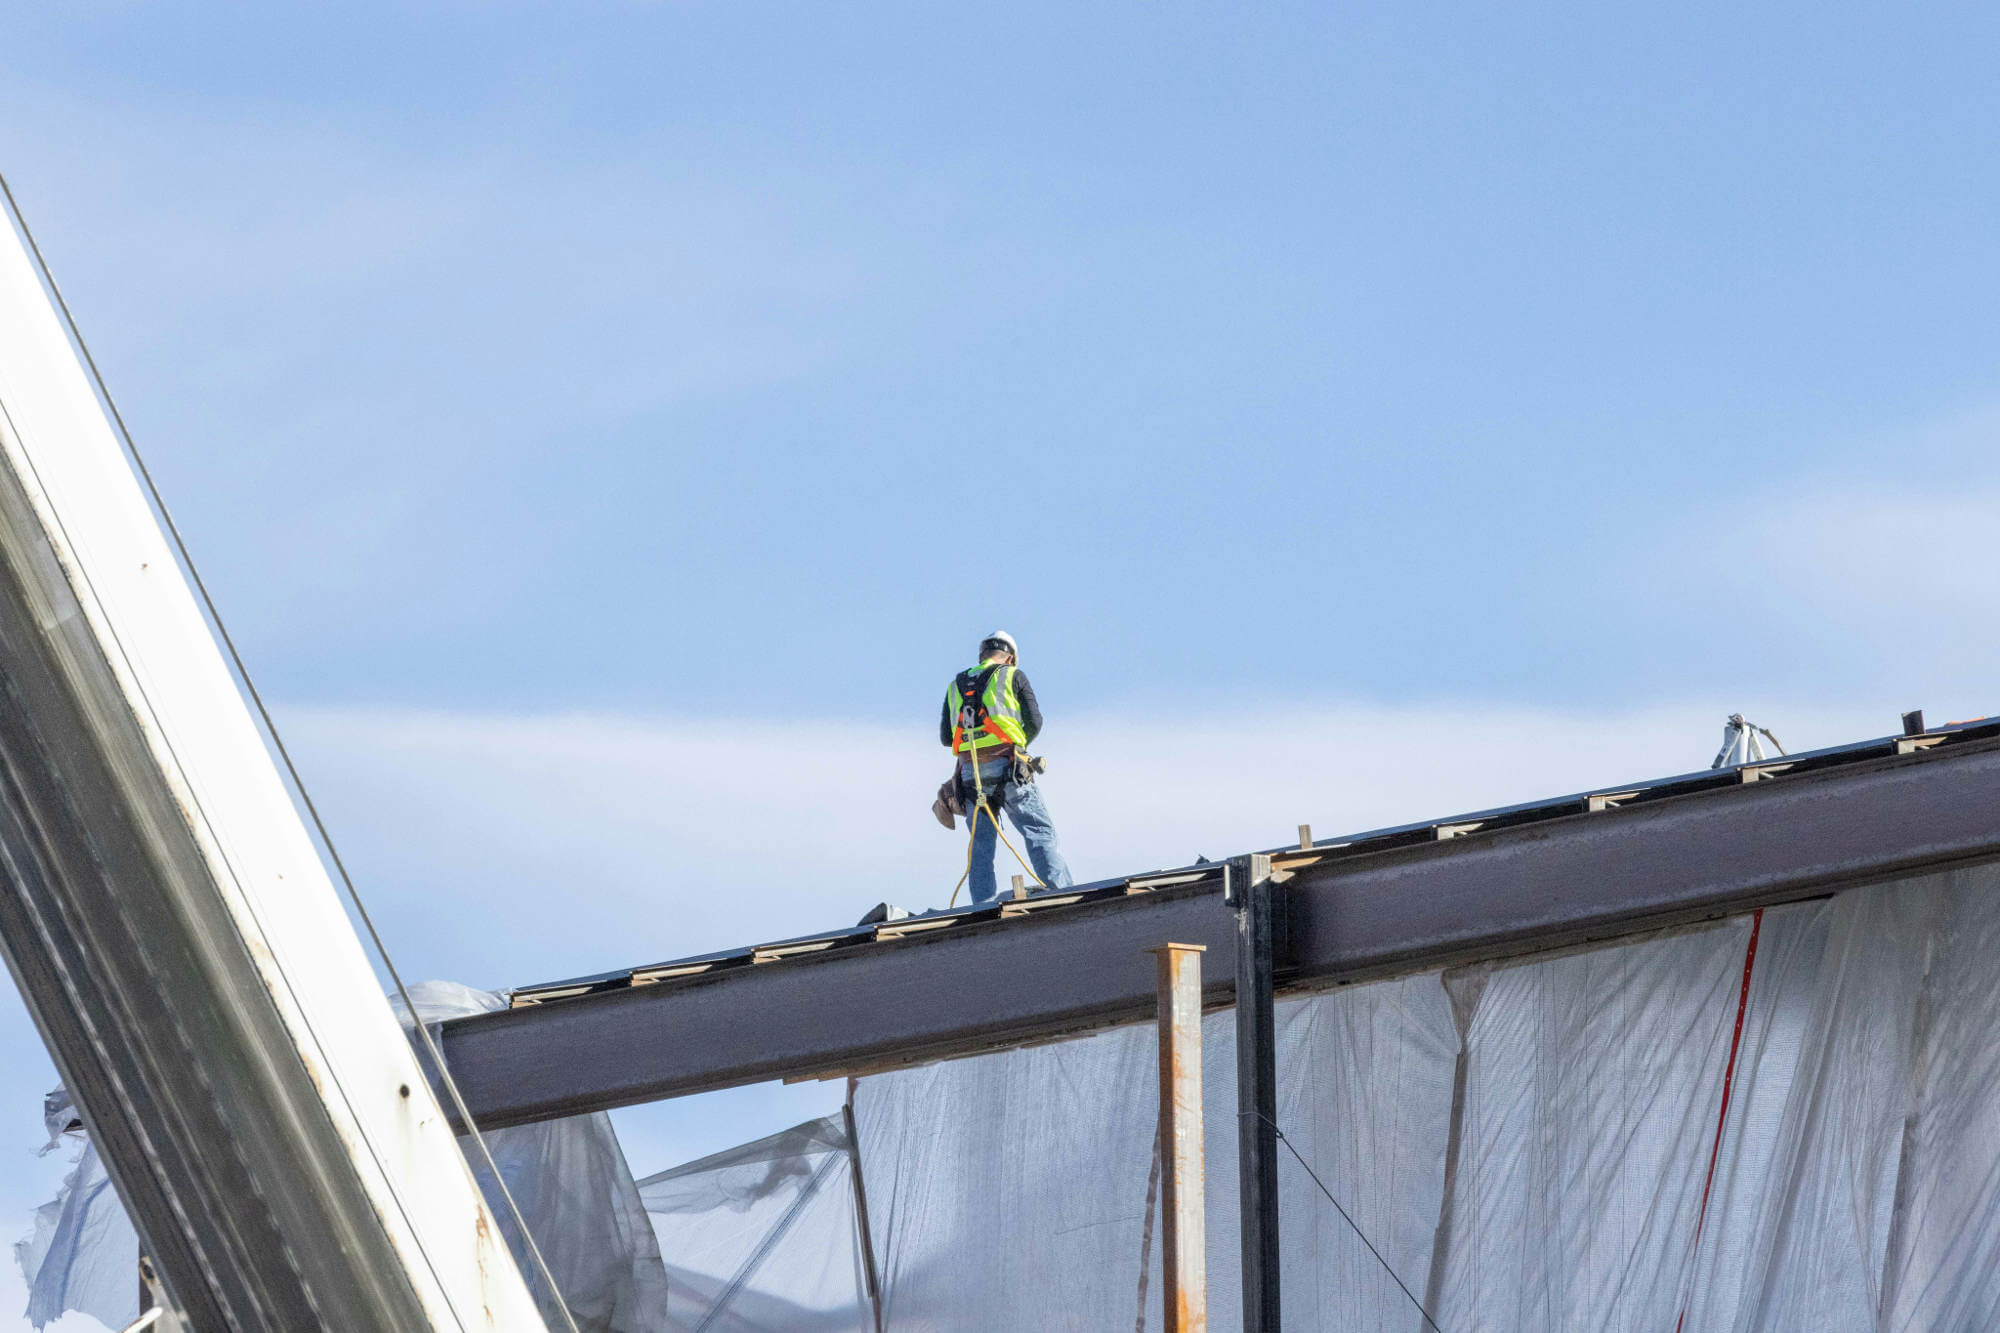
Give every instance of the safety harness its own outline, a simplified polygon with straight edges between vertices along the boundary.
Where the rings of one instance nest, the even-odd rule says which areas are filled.
[[[950,690],[956,701],[952,742],[954,752],[963,753],[1003,745],[1025,746],[1027,740],[1014,687],[1014,668],[1001,662],[969,668],[955,677]]]

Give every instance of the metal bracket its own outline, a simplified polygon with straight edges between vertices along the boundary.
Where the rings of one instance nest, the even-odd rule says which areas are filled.
[[[1788,762],[1784,763],[1753,765],[1746,765],[1739,770],[1740,781],[1747,784],[1777,776],[1790,770],[1794,765]]]

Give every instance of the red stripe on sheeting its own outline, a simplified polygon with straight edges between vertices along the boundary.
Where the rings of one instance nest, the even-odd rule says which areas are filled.
[[[1752,915],[1752,927],[1746,948],[1737,1012],[1726,1065],[1720,1108],[1700,1205],[1691,1257],[1697,1257],[1732,1092],[1733,1078],[1742,1036],[1755,959],[1764,911],[1760,907]],[[1685,1300],[1676,1325],[1676,1333],[1681,1333],[1686,1313]]]

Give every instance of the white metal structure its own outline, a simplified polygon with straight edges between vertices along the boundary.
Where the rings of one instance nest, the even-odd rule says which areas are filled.
[[[0,242],[0,927],[9,963],[177,1301],[196,1329],[544,1330],[545,1325],[454,1140],[453,1130],[386,1002],[324,866],[23,237],[8,225]]]

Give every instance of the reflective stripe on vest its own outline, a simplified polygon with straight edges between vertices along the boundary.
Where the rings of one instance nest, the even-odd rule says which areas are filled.
[[[946,699],[953,716],[953,751],[957,753],[1008,744],[1027,745],[1014,684],[1016,668],[1010,665],[971,667],[954,678]],[[983,676],[984,689],[978,689]]]

